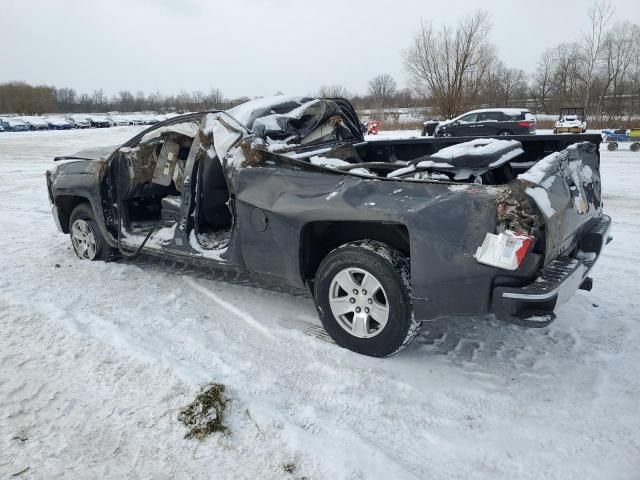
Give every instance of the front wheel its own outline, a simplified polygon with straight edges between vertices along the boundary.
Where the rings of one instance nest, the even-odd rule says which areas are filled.
[[[95,220],[94,214],[90,205],[83,203],[74,208],[69,219],[70,235],[73,248],[76,254],[80,259],[93,261],[96,260],[108,260],[110,253],[110,248],[99,229]]]
[[[512,132],[508,130],[503,130],[497,133],[499,134],[497,135],[501,136],[505,136],[512,135]]]
[[[398,251],[378,241],[363,240],[344,245],[330,252],[321,263],[315,281],[315,299],[318,312],[324,327],[337,344],[360,354],[378,357],[390,356],[405,347],[420,332],[420,323],[415,320],[410,299],[410,264],[408,259]]]

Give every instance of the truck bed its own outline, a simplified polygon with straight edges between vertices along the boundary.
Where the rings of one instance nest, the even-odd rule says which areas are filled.
[[[376,140],[368,142],[367,149],[362,154],[366,162],[383,162],[410,161],[422,156],[430,155],[444,148],[461,143],[468,142],[476,138],[488,138],[486,137],[449,137],[447,138],[421,138]],[[571,144],[587,141],[599,145],[602,141],[601,136],[596,134],[570,134],[558,135],[548,134],[546,135],[520,135],[496,137],[505,140],[516,140],[521,143],[525,154],[516,162],[512,162],[512,166],[518,173],[525,171],[535,163],[549,154],[563,150]]]

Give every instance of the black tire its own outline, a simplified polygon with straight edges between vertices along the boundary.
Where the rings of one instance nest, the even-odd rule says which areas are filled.
[[[94,213],[91,207],[88,203],[81,203],[75,207],[70,216],[69,221],[69,233],[74,251],[79,258],[83,260],[89,260],[94,261],[101,260],[105,261],[110,258],[112,251],[101,232],[96,222]],[[92,234],[95,241],[95,256],[92,258],[82,255],[78,250],[74,241],[74,233],[73,228],[75,223],[80,220],[84,221]]]
[[[314,295],[319,316],[325,329],[338,345],[360,354],[376,357],[385,357],[395,354],[411,342],[420,331],[421,324],[415,320],[410,299],[411,286],[410,281],[410,261],[398,251],[381,242],[369,240],[362,240],[346,244],[331,251],[320,264],[315,281]],[[359,338],[346,330],[332,312],[330,301],[330,291],[334,280],[339,273],[350,268],[360,269],[372,274],[383,288],[388,312],[388,319],[385,325],[370,338]]]
[[[611,142],[607,143],[607,150],[610,151],[614,151],[618,149],[618,143],[616,142]]]
[[[631,144],[629,148],[631,152],[636,152],[640,151],[640,144],[639,142],[635,142]]]
[[[513,135],[513,133],[509,130],[502,130],[498,132],[499,137],[500,136],[504,136]]]

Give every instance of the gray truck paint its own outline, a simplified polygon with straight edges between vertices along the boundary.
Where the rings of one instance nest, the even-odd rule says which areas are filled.
[[[599,136],[593,135],[509,137],[521,141],[524,154],[512,165],[521,172],[550,153],[561,152],[553,169],[555,178],[547,189],[555,216],[547,217],[524,192],[535,185],[522,179],[496,186],[364,176],[319,166],[281,154],[260,150],[254,163],[239,168],[224,161],[234,222],[228,249],[216,257],[190,245],[189,233],[193,227],[188,218],[195,204],[195,172],[193,162],[184,175],[193,181],[182,193],[183,219],[172,241],[143,251],[149,254],[173,258],[192,263],[244,270],[297,287],[310,284],[321,259],[334,248],[348,241],[369,238],[389,243],[411,257],[411,293],[416,319],[427,320],[454,315],[479,315],[495,311],[494,291],[499,288],[523,288],[535,281],[552,260],[565,256],[575,256],[583,239],[602,219],[599,176]],[[117,246],[114,207],[115,162],[148,131],[182,122],[201,119],[204,114],[193,114],[160,123],[133,138],[105,159],[104,151],[98,152],[100,160],[86,156],[86,160],[64,163],[47,177],[51,200],[57,208],[63,230],[68,231],[68,215],[75,202],[88,200],[98,218],[98,224],[112,247]],[[487,233],[496,231],[501,220],[498,206],[506,200],[521,210],[518,219],[529,217],[538,237],[536,246],[516,271],[506,271],[478,263],[473,255]],[[344,147],[356,149],[364,162],[411,161],[470,138],[420,139],[365,142],[358,129],[357,139],[328,146],[335,151]],[[578,181],[565,171],[572,158],[592,169],[592,182],[582,178]],[[357,124],[357,115],[346,101],[336,101],[329,105],[332,114],[341,113],[345,121]],[[577,208],[572,187],[578,188],[582,205]],[[256,136],[248,128],[243,136]],[[512,321],[513,312],[501,316]],[[569,150],[565,147],[578,142],[579,146]],[[211,139],[201,135],[203,142],[211,144]]]

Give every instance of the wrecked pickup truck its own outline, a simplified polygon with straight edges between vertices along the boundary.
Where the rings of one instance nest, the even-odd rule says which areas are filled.
[[[148,254],[196,264],[244,270],[264,279],[310,290],[325,329],[339,345],[369,356],[387,356],[399,351],[418,334],[421,321],[457,316],[474,316],[492,313],[500,319],[526,326],[545,326],[554,319],[554,309],[579,289],[591,289],[588,273],[608,240],[611,219],[602,213],[598,135],[535,136],[464,139],[456,138],[365,141],[352,106],[346,100],[281,96],[251,101],[229,110],[185,115],[154,125],[121,146],[82,152],[55,160],[67,160],[46,176],[54,219],[61,232],[68,233],[78,258],[92,260]]]

